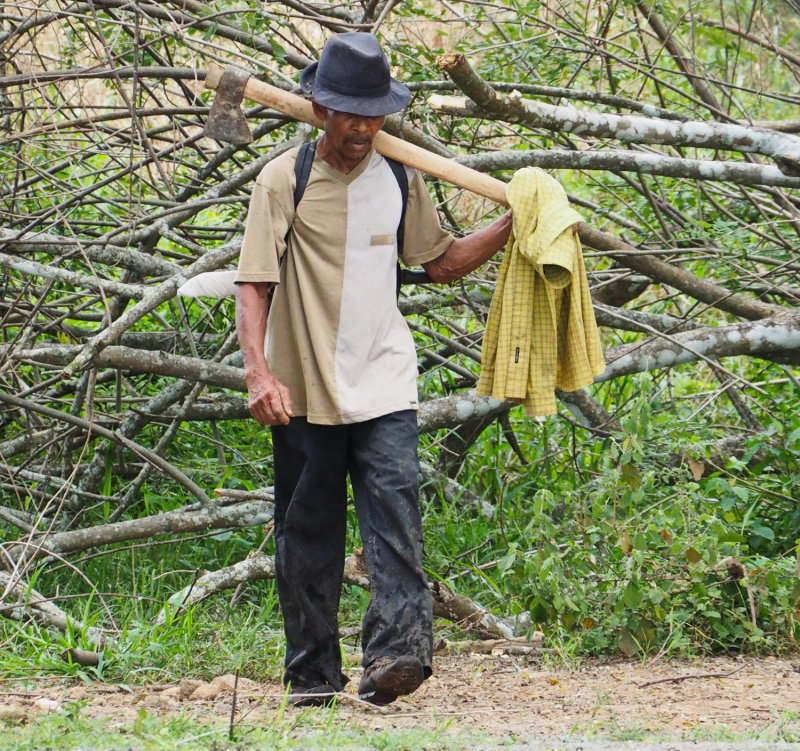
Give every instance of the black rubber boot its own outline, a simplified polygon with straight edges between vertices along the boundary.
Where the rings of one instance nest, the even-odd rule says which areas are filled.
[[[359,697],[376,705],[385,705],[394,701],[400,696],[410,694],[418,688],[424,680],[424,669],[421,661],[415,657],[406,655],[397,658],[383,657],[379,658],[367,667],[358,688]]]

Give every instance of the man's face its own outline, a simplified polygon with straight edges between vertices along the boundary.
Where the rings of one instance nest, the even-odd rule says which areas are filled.
[[[327,144],[325,145],[342,160],[349,163],[357,163],[369,152],[374,138],[385,122],[385,116],[365,116],[328,109],[312,102],[315,114],[323,121]]]

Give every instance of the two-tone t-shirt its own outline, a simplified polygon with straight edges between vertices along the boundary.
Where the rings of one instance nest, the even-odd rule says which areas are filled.
[[[350,174],[341,173],[319,158],[315,159],[303,197],[295,212],[293,197],[297,149],[292,149],[264,166],[253,189],[236,282],[278,282],[269,312],[265,352],[272,374],[290,390],[295,415],[305,415],[310,423],[343,424],[367,420],[395,411],[417,408],[415,348],[411,334],[396,304],[397,229],[403,204],[398,183],[384,157],[372,150]],[[440,227],[435,208],[419,173],[409,169],[409,191],[404,230],[404,247],[401,259],[405,265],[419,265],[440,256],[454,239]]]

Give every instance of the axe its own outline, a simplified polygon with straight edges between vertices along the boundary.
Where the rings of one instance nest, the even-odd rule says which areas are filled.
[[[251,143],[252,139],[241,105],[244,97],[287,115],[295,119],[319,127],[323,126],[313,113],[311,103],[301,97],[253,78],[250,73],[235,66],[209,66],[205,80],[205,87],[217,91],[205,128],[205,134],[219,141],[241,144]],[[505,185],[502,181],[390,135],[381,130],[374,139],[373,146],[379,153],[506,206]]]

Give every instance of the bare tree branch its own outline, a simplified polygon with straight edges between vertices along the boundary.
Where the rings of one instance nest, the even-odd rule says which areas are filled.
[[[6,566],[9,560],[18,563],[57,554],[62,556],[100,546],[138,539],[145,539],[167,534],[174,535],[192,532],[252,527],[267,523],[272,517],[272,504],[264,501],[249,501],[242,503],[178,510],[130,520],[44,535],[37,535],[24,544],[7,547],[0,562],[0,566]]]
[[[654,118],[602,114],[578,110],[573,107],[550,105],[509,95],[503,95],[493,90],[475,73],[463,55],[452,54],[441,57],[438,64],[475,104],[466,103],[465,109],[460,109],[462,100],[453,103],[459,115],[488,118],[497,118],[538,128],[600,138],[614,138],[623,142],[697,147],[739,152],[758,153],[774,157],[781,171],[790,176],[800,174],[800,138],[770,130],[761,130],[735,124],[723,124],[699,122],[679,122]],[[427,100],[432,108],[439,111],[447,111],[451,103],[446,97],[434,95]]]
[[[33,402],[0,392],[0,401],[24,410],[33,411],[59,421],[69,423],[80,426],[90,433],[95,433],[111,440],[129,449],[157,467],[163,472],[177,481],[204,504],[212,504],[206,493],[183,473],[161,457],[142,446],[127,438],[80,417],[56,410]]]
[[[599,150],[562,151],[558,150],[536,151],[503,151],[460,157],[456,161],[479,171],[516,170],[528,166],[535,166],[546,169],[595,170],[618,172],[632,172],[693,180],[707,180],[740,185],[762,185],[800,188],[800,177],[787,175],[775,166],[724,161],[679,158],[638,151],[605,149]]]

